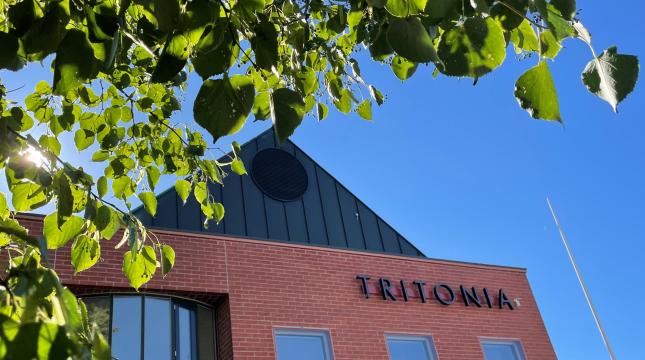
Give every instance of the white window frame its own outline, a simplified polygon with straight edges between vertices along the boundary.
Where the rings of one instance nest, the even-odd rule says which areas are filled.
[[[425,344],[427,352],[431,358],[427,360],[439,360],[434,343],[434,338],[430,335],[425,335],[403,334],[385,334],[386,344],[389,360],[391,358],[390,350],[388,340],[413,341],[421,341]]]
[[[483,356],[484,354],[484,360],[486,360],[486,355],[484,351],[484,345],[510,345],[512,348],[518,360],[526,360],[526,358],[521,341],[516,339],[509,339],[487,338],[480,338],[480,344],[482,351]]]
[[[320,338],[322,340],[323,348],[323,356],[325,360],[333,360],[334,358],[332,345],[330,331],[325,329],[317,329],[295,328],[278,328],[274,328],[273,334],[274,338],[274,344],[275,358],[278,359],[277,336],[307,336]]]

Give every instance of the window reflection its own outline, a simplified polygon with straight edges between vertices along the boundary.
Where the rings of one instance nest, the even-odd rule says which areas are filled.
[[[193,333],[195,326],[195,313],[194,311],[183,306],[178,306],[177,315],[177,336],[178,334],[177,348],[178,360],[196,360],[196,339]]]
[[[171,333],[171,305],[169,300],[151,297],[145,297],[145,303],[144,330],[145,334],[144,341],[144,360],[172,360]]]
[[[214,359],[215,350],[216,346],[215,341],[215,321],[213,311],[203,306],[199,305],[197,307],[197,318],[198,322],[197,327],[198,332],[197,341],[199,342],[198,347],[198,359]]]
[[[331,348],[327,332],[321,331],[282,330],[281,330],[277,330],[275,336],[277,360],[303,360],[303,354],[306,354],[306,360],[331,360]]]
[[[215,322],[213,310],[192,302],[154,296],[139,296],[133,295],[109,296],[89,296],[83,298],[88,310],[89,321],[97,324],[104,335],[110,339],[113,359],[122,360],[214,360],[216,356]]]
[[[430,360],[435,359],[431,338],[423,336],[392,335],[387,337],[387,344],[390,357],[391,360]]]
[[[112,357],[121,360],[141,359],[141,334],[142,330],[141,323],[142,318],[141,314],[142,298],[135,296],[115,296],[113,300],[112,338]]]
[[[486,360],[523,360],[524,358],[519,342],[513,341],[493,340],[482,342],[482,347],[484,354]]]
[[[100,331],[105,338],[109,340],[110,332],[110,323],[111,301],[111,297],[105,296],[100,297],[91,297],[84,300],[88,312],[88,316],[90,325],[96,323]]]

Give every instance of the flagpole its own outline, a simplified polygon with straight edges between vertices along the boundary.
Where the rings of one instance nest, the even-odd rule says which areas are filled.
[[[563,243],[565,247],[572,265],[575,271],[577,278],[582,289],[589,307],[591,311],[597,327],[602,337],[605,346],[609,354],[610,360],[615,360],[615,357],[607,336],[602,325],[599,317],[592,302],[591,296],[584,281],[581,273],[578,267],[572,252],[568,244],[566,236],[553,208],[549,198],[546,198],[547,203]]]

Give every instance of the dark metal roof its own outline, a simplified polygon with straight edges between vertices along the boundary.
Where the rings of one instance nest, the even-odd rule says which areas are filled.
[[[211,195],[224,204],[226,210],[224,220],[218,224],[211,222],[206,230],[203,226],[204,218],[197,202],[192,195],[184,206],[173,187],[158,195],[157,215],[152,219],[141,206],[134,213],[148,226],[161,228],[222,234],[277,241],[283,241],[400,255],[425,256],[420,251],[376,214],[292,142],[288,140],[278,147],[272,127],[242,146],[241,156],[250,173],[255,167],[258,173],[245,176],[231,174],[224,179],[224,186],[209,183]],[[274,172],[275,176],[292,176],[286,183],[279,180],[270,181],[271,172],[265,166],[281,157],[290,164],[282,165]],[[280,149],[289,154],[274,152],[273,157],[259,159],[259,164],[254,164],[254,156],[266,149]],[[284,186],[290,184],[301,187],[290,192]],[[298,170],[298,161],[302,166],[304,173]]]

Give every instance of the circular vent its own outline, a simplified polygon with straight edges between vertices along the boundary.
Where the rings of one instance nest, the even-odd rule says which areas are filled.
[[[271,148],[262,150],[255,155],[252,161],[252,177],[255,183],[264,193],[270,197],[280,201],[291,201],[300,198],[307,189],[308,185],[308,179],[306,171],[300,161],[290,154],[280,149]]]

